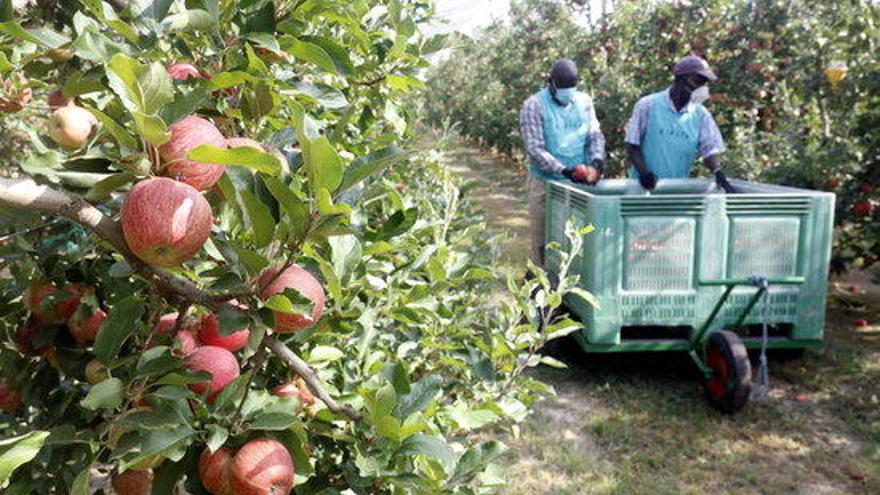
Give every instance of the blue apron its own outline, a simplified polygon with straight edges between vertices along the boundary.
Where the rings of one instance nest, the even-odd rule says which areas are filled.
[[[658,178],[688,178],[694,162],[698,155],[700,126],[705,110],[701,104],[690,104],[680,113],[674,110],[668,101],[667,90],[652,95],[645,135],[641,142],[640,149],[648,170],[656,174]],[[630,176],[637,179],[639,175],[635,167],[630,167]]]
[[[587,164],[588,148],[588,142],[590,130],[590,119],[586,109],[589,96],[578,91],[569,105],[563,107],[554,102],[548,88],[544,88],[537,96],[542,106],[542,121],[545,149],[568,169],[572,168],[581,163]],[[533,175],[543,180],[555,180],[564,179],[563,175],[543,172],[533,161],[530,165],[530,170]]]

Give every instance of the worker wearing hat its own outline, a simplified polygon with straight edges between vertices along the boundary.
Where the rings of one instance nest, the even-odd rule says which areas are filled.
[[[530,97],[524,102],[520,116],[520,127],[526,153],[530,162],[527,182],[529,209],[531,220],[531,259],[538,267],[543,265],[545,210],[544,206],[545,180],[568,180],[587,183],[587,179],[572,172],[580,164],[593,166],[599,173],[593,182],[597,181],[604,168],[605,142],[590,96],[577,90],[579,80],[577,67],[571,59],[560,59],[553,64],[545,88]]]
[[[686,56],[674,66],[674,82],[672,86],[660,92],[643,97],[636,104],[626,128],[625,140],[629,157],[633,165],[630,170],[630,176],[636,178],[645,189],[651,190],[656,187],[658,179],[689,177],[693,163],[697,156],[701,156],[705,166],[712,172],[719,187],[729,194],[735,192],[720,167],[718,155],[726,149],[721,134],[712,116],[702,103],[709,98],[708,82],[718,79],[705,60],[696,56]]]

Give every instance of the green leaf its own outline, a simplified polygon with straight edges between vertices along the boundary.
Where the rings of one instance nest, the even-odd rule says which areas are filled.
[[[407,91],[411,89],[425,89],[426,87],[424,83],[418,79],[410,76],[405,76],[393,74],[386,75],[386,81],[391,88],[402,91]]]
[[[490,441],[469,449],[459,458],[449,484],[459,484],[466,483],[473,476],[481,472],[491,463],[506,453],[508,449],[503,443],[495,441]]]
[[[311,43],[318,46],[324,50],[330,58],[334,66],[336,72],[344,76],[347,76],[354,72],[354,66],[349,55],[349,49],[341,45],[332,39],[315,36],[301,36],[300,39],[305,42]]]
[[[199,9],[189,9],[166,17],[162,21],[161,25],[165,30],[175,32],[200,31],[208,31],[214,26],[214,18],[209,12]]]
[[[182,425],[175,428],[167,428],[156,430],[149,430],[142,438],[140,445],[140,454],[129,460],[124,464],[128,466],[134,465],[165,450],[170,448],[181,442],[188,440],[195,436],[196,432],[188,426]]]
[[[293,425],[300,421],[295,415],[277,412],[275,412],[259,415],[250,425],[250,429],[255,430],[280,431],[289,429]]]
[[[88,201],[97,202],[109,198],[109,194],[132,182],[136,179],[135,175],[129,172],[121,172],[110,176],[94,184],[84,196]]]
[[[347,276],[357,267],[360,262],[362,254],[361,244],[356,236],[352,235],[346,235],[342,236],[331,236],[326,239],[331,248],[331,260],[334,272],[339,280],[346,280]]]
[[[433,36],[427,40],[423,44],[420,51],[422,55],[427,55],[441,50],[446,47],[446,43],[448,38],[448,34],[438,34]]]
[[[21,436],[0,440],[0,486],[3,486],[17,468],[29,462],[38,454],[44,443],[49,435],[49,431],[34,431]]]
[[[357,158],[346,169],[339,190],[342,191],[347,189],[360,182],[366,178],[412,155],[412,152],[404,150],[395,146],[391,146]]]
[[[413,384],[409,393],[400,397],[395,412],[395,416],[399,418],[404,419],[414,413],[422,411],[428,407],[441,390],[443,379],[438,375],[431,374],[425,377]]]
[[[314,43],[299,40],[295,40],[286,47],[285,51],[296,58],[316,65],[326,71],[336,73],[337,69],[336,63],[322,47]]]
[[[418,215],[418,209],[414,207],[408,209],[395,212],[384,224],[381,230],[378,234],[378,239],[388,239],[407,232],[416,222]]]
[[[275,223],[268,207],[255,196],[251,191],[244,189],[239,192],[250,222],[250,226],[254,234],[255,243],[258,248],[262,248],[269,244],[273,238]]]
[[[454,457],[452,451],[443,438],[438,436],[432,436],[421,434],[414,434],[403,441],[400,448],[397,452],[398,455],[424,455],[435,458],[439,461],[446,467],[450,467],[454,462]]]
[[[119,34],[126,38],[130,43],[137,44],[139,40],[137,33],[133,28],[119,18],[111,5],[100,0],[80,0],[93,16],[99,19]]]
[[[219,448],[223,446],[229,437],[229,433],[227,429],[215,424],[211,424],[206,427],[209,432],[209,434],[206,445],[211,452],[216,452]]]
[[[306,317],[310,317],[314,307],[314,303],[299,292],[293,289],[288,288],[281,293],[273,295],[265,302],[264,306],[275,311],[290,314],[294,314]]]
[[[279,175],[282,170],[282,165],[276,156],[251,146],[240,146],[227,149],[222,149],[209,144],[204,144],[193,149],[188,153],[187,158],[194,161],[205,163],[243,166],[273,176]]]
[[[157,495],[162,494],[169,494],[174,493],[174,488],[185,472],[186,466],[186,462],[163,462],[158,468],[154,468],[154,475],[152,485],[152,493]]]
[[[254,82],[259,80],[259,79],[243,71],[228,71],[215,74],[208,82],[210,89],[217,90],[225,89],[231,87],[238,86],[247,82]]]
[[[86,468],[81,471],[74,480],[71,486],[70,495],[90,495],[89,489],[90,481],[90,473],[92,466],[90,463]]]
[[[563,362],[556,359],[550,356],[541,356],[540,363],[555,368],[560,369],[564,369],[568,366]]]
[[[317,345],[309,354],[309,360],[315,363],[336,361],[342,358],[345,354],[337,348],[329,346]]]
[[[217,313],[219,324],[219,335],[226,336],[246,328],[251,321],[246,311],[234,306],[230,304],[224,304]]]
[[[114,409],[122,403],[125,387],[120,379],[111,377],[100,382],[92,386],[85,398],[80,403],[82,407],[89,410],[106,409],[110,410]]]
[[[314,190],[326,189],[331,192],[336,190],[341,183],[343,172],[343,164],[336,150],[324,135],[314,141],[302,143],[303,156],[305,165],[309,175],[310,184]]]
[[[176,96],[172,103],[164,106],[160,112],[160,116],[167,125],[172,125],[186,116],[194,114],[208,96],[208,92],[205,87],[199,86],[190,91],[182,93]]]
[[[130,0],[128,4],[133,19],[144,18],[149,18],[160,22],[166,15],[175,0]]]
[[[88,109],[123,148],[130,150],[136,150],[140,148],[139,142],[121,125],[108,115],[84,104],[84,108]]]
[[[143,300],[136,296],[130,296],[116,303],[111,309],[108,316],[99,329],[94,346],[94,353],[103,364],[108,365],[115,359],[128,336],[135,331],[144,312],[145,308]]]
[[[329,191],[324,188],[319,188],[316,192],[319,213],[323,215],[340,215],[349,216],[352,212],[351,207],[346,203],[333,204]]]
[[[281,49],[277,39],[271,33],[265,32],[251,32],[243,35],[242,39],[249,41],[255,44],[256,46],[267,49],[273,52],[281,52]]]
[[[579,287],[575,287],[568,290],[568,293],[576,296],[580,298],[585,302],[597,309],[601,308],[598,299],[594,295],[587,291]]]
[[[399,420],[389,415],[380,417],[375,423],[376,433],[380,436],[391,439],[395,441],[400,441],[400,434],[401,426]]]
[[[168,346],[158,346],[147,350],[142,353],[139,358],[136,370],[136,376],[141,377],[159,375],[163,375],[182,367],[184,363],[184,361],[173,356],[169,351]]]
[[[134,59],[122,54],[115,54],[107,64],[108,85],[119,97],[124,107],[130,112],[139,131],[149,142],[157,146],[162,144],[171,136],[167,133],[164,122],[158,115],[160,108],[174,99],[171,79],[164,67],[157,62],[147,65],[141,64]]]
[[[466,410],[468,409],[454,409],[449,412],[450,418],[461,428],[467,430],[476,429],[496,421],[500,418],[493,411],[486,409]]]
[[[279,180],[273,177],[263,177],[263,180],[270,192],[276,199],[287,214],[292,228],[292,234],[294,238],[299,238],[304,234],[308,225],[309,217],[309,212],[307,207],[303,202],[289,187]]]
[[[16,22],[4,22],[0,24],[0,32],[4,32],[9,35],[15,38],[33,43],[43,48],[58,48],[70,43],[71,39],[48,28],[26,29]]]

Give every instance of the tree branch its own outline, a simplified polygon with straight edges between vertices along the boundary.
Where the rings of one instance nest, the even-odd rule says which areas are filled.
[[[312,393],[327,405],[328,409],[335,413],[342,413],[357,421],[362,420],[362,415],[349,405],[337,403],[327,392],[323,387],[317,375],[313,369],[295,353],[279,340],[273,337],[268,337],[266,342],[271,350],[294,371],[301,376]]]
[[[226,301],[240,294],[214,294],[204,291],[191,281],[178,277],[156,268],[140,260],[128,247],[119,224],[79,196],[55,190],[47,186],[38,184],[33,179],[27,178],[18,179],[0,178],[0,202],[14,208],[41,212],[50,215],[65,217],[86,227],[108,243],[124,257],[133,270],[155,286],[159,293],[175,305],[193,302],[217,310]]]
[[[214,294],[203,290],[194,283],[156,268],[140,260],[128,247],[119,224],[80,197],[38,184],[31,178],[13,179],[0,177],[0,202],[15,209],[36,211],[49,215],[65,217],[88,228],[100,238],[106,241],[124,257],[134,271],[149,281],[164,298],[180,309],[195,303],[217,311],[230,299],[252,294],[242,293]],[[289,367],[303,378],[310,390],[334,413],[344,413],[354,420],[360,420],[362,416],[351,406],[338,404],[323,387],[314,370],[287,346],[275,338],[268,337],[265,344]],[[186,311],[180,310],[177,324],[179,325]]]

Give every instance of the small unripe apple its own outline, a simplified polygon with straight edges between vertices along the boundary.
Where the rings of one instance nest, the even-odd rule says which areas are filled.
[[[134,254],[149,264],[166,267],[176,266],[193,257],[197,253],[208,238],[213,221],[211,208],[206,199],[196,190],[187,184],[166,178],[152,178],[137,183],[128,194],[121,208],[121,222],[124,236],[129,247]]]
[[[92,113],[85,109],[77,106],[72,102],[66,106],[59,108],[52,113],[48,123],[48,133],[50,138],[61,147],[68,150],[77,150],[87,143],[98,121]]]
[[[223,348],[232,352],[239,350],[246,346],[250,333],[248,329],[237,331],[226,336],[220,335],[220,325],[218,317],[213,314],[208,314],[201,317],[199,325],[198,334],[199,340],[204,344]]]
[[[208,448],[205,448],[199,458],[198,471],[200,480],[205,489],[213,495],[235,495],[232,491],[230,478],[231,474],[231,466],[233,455],[231,451],[225,447],[221,447],[212,454]]]
[[[289,288],[299,292],[314,304],[311,317],[274,311],[275,331],[281,333],[290,333],[308,328],[315,324],[321,317],[325,300],[325,295],[322,285],[311,273],[295,263],[279,274],[282,267],[278,266],[267,269],[262,273],[257,282],[258,289],[263,300],[267,300],[273,295],[280,293]]]
[[[109,373],[102,363],[97,359],[92,359],[87,364],[84,371],[85,377],[88,383],[93,385],[101,382],[109,378]]]
[[[176,63],[167,67],[166,69],[170,77],[175,80],[186,80],[191,77],[200,79],[204,79],[206,78],[197,67],[188,63]]]
[[[225,148],[226,140],[217,128],[210,122],[197,116],[189,116],[168,127],[171,136],[169,140],[160,147],[159,151],[163,167],[162,175],[184,182],[200,191],[206,190],[213,186],[222,176],[225,170],[225,165],[211,164],[198,162],[187,159],[187,154],[193,149],[205,144],[209,144],[219,148]]]
[[[251,441],[240,448],[233,458],[231,468],[231,483],[234,495],[288,495],[293,488],[295,477],[295,470],[292,458],[282,443],[270,438],[260,438]]]
[[[302,378],[298,377],[297,379],[288,382],[275,387],[271,392],[273,395],[281,397],[292,397],[298,400],[302,406],[307,406],[315,403],[315,398]]]
[[[67,328],[80,346],[85,345],[94,340],[101,325],[108,316],[101,308],[94,310],[85,305],[81,305],[68,320]]]
[[[23,406],[20,393],[16,390],[10,387],[9,383],[4,379],[0,378],[0,411],[8,413],[14,413],[21,409]]]
[[[193,371],[207,371],[211,376],[210,381],[190,384],[189,388],[198,394],[208,393],[211,402],[221,390],[240,374],[239,365],[234,355],[228,350],[214,346],[201,346],[187,356],[187,368]]]
[[[114,475],[111,480],[111,484],[115,492],[119,495],[150,495],[152,490],[153,473],[151,469],[139,470],[131,469],[122,473]]]

